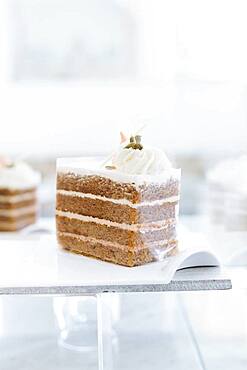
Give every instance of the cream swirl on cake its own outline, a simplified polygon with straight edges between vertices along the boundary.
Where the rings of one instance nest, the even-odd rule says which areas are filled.
[[[128,145],[123,148],[120,148],[118,152],[113,155],[112,160],[112,167],[118,171],[123,173],[137,175],[158,175],[172,168],[172,164],[162,150],[152,147],[143,147],[140,142],[141,140],[139,135],[134,138],[132,136]]]
[[[32,169],[29,165],[21,161],[17,162],[10,162],[0,167],[0,188],[13,189],[23,189],[34,188],[39,184],[40,180],[40,174]]]
[[[114,155],[112,160],[112,164],[118,171],[129,174],[144,175],[142,174],[154,175],[158,175],[172,167],[171,163],[163,151],[152,147],[146,147],[140,150],[129,148],[120,149],[119,152]]]

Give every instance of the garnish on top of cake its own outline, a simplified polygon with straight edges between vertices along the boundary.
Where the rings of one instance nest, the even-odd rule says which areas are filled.
[[[129,143],[130,144],[128,144],[123,148],[128,149],[142,150],[143,148],[142,144],[141,143],[141,135],[137,135],[135,136],[130,136]]]
[[[141,135],[136,135],[134,136],[130,136],[129,143],[127,144],[121,145],[118,151],[112,155],[111,164],[106,166],[106,169],[112,170],[116,170],[120,172],[128,174],[143,175],[159,175],[173,167],[171,163],[163,151],[157,148],[152,147],[143,145],[141,141],[142,139]]]
[[[40,181],[40,174],[32,169],[29,165],[21,161],[13,161],[6,157],[1,156],[0,159],[0,231],[15,231],[24,227],[32,223],[36,220],[37,206],[37,198],[36,193],[37,187]]]
[[[57,239],[62,248],[70,251],[127,266],[134,266],[161,259],[176,252],[178,243],[176,231],[180,188],[180,170],[173,168],[163,151],[147,146],[143,143],[140,135],[131,136],[128,143],[123,133],[120,148],[105,163],[94,166],[90,160],[86,163],[82,158],[60,159],[57,163],[57,196],[56,209]]]

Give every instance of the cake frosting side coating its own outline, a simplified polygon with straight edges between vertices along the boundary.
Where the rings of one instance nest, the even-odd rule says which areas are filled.
[[[181,170],[172,167],[168,168],[161,173],[151,174],[135,174],[131,173],[131,174],[112,169],[108,169],[101,166],[102,162],[98,159],[88,158],[75,158],[59,158],[57,161],[57,173],[69,173],[80,176],[95,176],[104,177],[120,183],[129,183],[133,185],[138,186],[145,184],[150,184],[155,183],[159,184],[167,181],[172,178],[179,180],[181,175]]]

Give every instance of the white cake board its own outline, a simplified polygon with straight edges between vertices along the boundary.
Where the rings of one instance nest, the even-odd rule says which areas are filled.
[[[64,295],[96,294],[104,292],[134,292],[178,290],[230,289],[231,285],[230,280],[224,276],[218,258],[194,235],[188,233],[189,237],[180,237],[180,251],[177,256],[168,258],[161,262],[154,262],[141,266],[129,268],[74,254],[61,250],[57,244],[55,235],[36,237],[31,240],[20,236],[10,240],[0,240],[0,294],[60,294]],[[197,266],[197,268],[183,270],[176,272],[178,269]],[[202,266],[218,266],[216,267],[200,267]]]

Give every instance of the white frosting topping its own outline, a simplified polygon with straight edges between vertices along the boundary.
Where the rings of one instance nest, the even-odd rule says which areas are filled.
[[[31,188],[36,187],[39,183],[41,178],[39,173],[35,171],[27,164],[23,162],[17,162],[12,166],[6,166],[0,167],[0,188],[3,188],[16,190],[22,190]]]
[[[72,174],[82,176],[88,175],[105,177],[117,182],[124,183],[130,183],[138,187],[138,186],[149,183],[158,183],[156,184],[164,183],[172,178],[179,180],[181,175],[181,169],[170,168],[163,171],[162,173],[153,175],[149,174],[130,174],[122,172],[118,170],[113,170],[102,167],[102,158],[78,157],[76,158],[61,158],[57,160],[57,169],[58,173],[65,174]]]
[[[113,155],[112,161],[112,165],[115,166],[117,171],[128,174],[141,175],[159,175],[168,170],[172,168],[171,162],[170,162],[165,154],[162,150],[156,148],[150,147],[145,146],[142,150],[130,148],[121,148],[118,152]]]
[[[141,137],[137,135],[134,137],[130,138],[130,143],[125,142],[121,144],[118,150],[114,153],[105,161],[94,158],[71,158],[67,159],[63,158],[57,160],[57,172],[81,176],[96,176],[105,177],[120,183],[131,183],[132,185],[137,187],[148,184],[163,184],[172,179],[180,180],[181,170],[173,168],[171,163],[163,151],[152,147],[144,146],[140,143]]]

